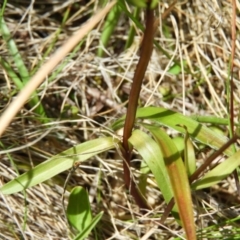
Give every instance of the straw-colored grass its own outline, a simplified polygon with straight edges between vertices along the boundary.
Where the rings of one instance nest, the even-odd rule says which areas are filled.
[[[80,48],[58,73],[48,78],[37,90],[49,120],[45,124],[39,120],[33,108],[26,104],[18,114],[1,138],[0,157],[1,185],[34,166],[52,156],[77,144],[100,136],[106,132],[112,121],[125,113],[127,100],[134,71],[138,58],[138,50],[142,37],[141,31],[137,29],[133,45],[124,52],[124,47],[131,21],[126,16],[122,15],[108,46],[105,50],[105,58],[96,57],[103,21],[89,34]],[[155,48],[146,74],[139,102],[141,106],[163,106],[187,115],[194,115],[224,117],[228,116],[226,88],[231,50],[231,1],[220,1],[223,6],[218,6],[216,1],[195,0],[177,3],[169,15],[162,21],[160,13],[165,13],[169,5],[166,1],[159,4],[158,12],[159,22],[155,39],[170,56],[167,56]],[[75,171],[62,174],[47,182],[14,195],[1,195],[0,208],[0,239],[69,239],[71,230],[67,222],[64,211],[71,187],[79,185],[89,190],[91,204],[94,214],[102,210],[105,214],[102,220],[89,239],[111,239],[182,239],[183,231],[170,215],[164,226],[159,224],[160,215],[166,207],[161,195],[154,182],[149,177],[148,200],[153,210],[145,215],[138,212],[138,208],[125,189],[122,177],[122,159],[115,151],[92,159],[79,166]],[[30,3],[26,1],[9,0],[4,13],[4,18],[15,42],[30,73],[35,72],[38,64],[44,62],[75,31],[91,17],[99,6],[99,1],[68,0],[64,2],[60,0]],[[237,194],[233,179],[230,177],[216,187],[197,193],[194,197],[199,239],[227,239],[222,236],[240,236],[238,232],[239,220],[232,223],[226,223],[239,215],[240,198]],[[18,91],[5,69],[0,68],[0,113],[6,110]],[[234,91],[236,114],[239,110],[240,42],[237,37],[234,67]],[[7,61],[11,59],[5,42],[0,39],[0,55]],[[208,148],[197,155],[200,162],[210,153]],[[140,164],[136,155],[132,171],[138,174],[137,169]],[[62,25],[62,20],[69,6],[71,8],[67,21]],[[237,32],[240,27],[240,19],[237,18]],[[228,134],[227,130],[221,126],[223,133]],[[9,62],[15,70],[14,64]]]

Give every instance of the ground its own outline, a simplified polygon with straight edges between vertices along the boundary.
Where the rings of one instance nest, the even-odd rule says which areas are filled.
[[[104,19],[90,33],[76,51],[62,62],[61,68],[56,68],[38,89],[37,93],[50,121],[43,123],[34,110],[36,108],[28,103],[21,109],[1,138],[0,153],[1,185],[54,155],[80,143],[111,133],[111,123],[126,112],[127,101],[136,64],[139,57],[139,48],[143,33],[137,28],[133,44],[128,49],[124,48],[132,22],[123,12],[102,57],[97,56],[98,48],[102,47],[100,40]],[[232,5],[231,1],[179,1],[168,11],[171,4],[167,1],[161,2],[156,10],[157,27],[155,41],[162,47],[161,51],[155,46],[144,81],[139,102],[139,106],[161,106],[187,115],[208,116],[226,118],[228,114],[227,82],[229,77],[229,65],[231,53],[231,27]],[[159,224],[160,217],[166,206],[152,176],[149,177],[148,200],[153,210],[143,216],[125,188],[122,177],[122,160],[117,152],[111,151],[84,162],[72,171],[67,171],[41,184],[19,193],[11,195],[1,195],[0,222],[0,239],[69,239],[74,230],[69,227],[64,210],[66,208],[69,192],[75,186],[83,186],[88,190],[93,214],[104,211],[104,215],[95,232],[90,235],[88,239],[130,239],[180,239],[185,237],[182,230],[170,215],[164,226]],[[12,36],[31,75],[78,29],[86,23],[101,5],[100,1],[69,0],[64,2],[59,0],[37,1],[26,1],[8,0],[3,16]],[[236,185],[231,175],[220,184],[204,191],[193,194],[195,213],[199,239],[240,239],[240,233],[236,233],[240,223],[236,220],[230,225],[228,221],[238,216],[240,199],[236,192]],[[0,68],[0,112],[4,112],[20,90],[5,67]],[[239,84],[240,70],[240,42],[237,34],[233,73],[234,81],[234,95],[235,113],[238,114],[240,85]],[[8,62],[18,75],[17,68],[10,56],[8,42],[0,39],[1,65],[3,60]],[[139,165],[139,156],[135,154],[132,169],[137,176]],[[210,151],[206,149],[196,154],[199,162],[206,158]],[[240,29],[240,5],[237,1],[237,14],[236,25],[238,34]],[[228,129],[221,125],[216,129],[228,136]],[[140,21],[144,24],[144,14],[140,14]],[[175,133],[168,130],[169,135],[174,137]]]

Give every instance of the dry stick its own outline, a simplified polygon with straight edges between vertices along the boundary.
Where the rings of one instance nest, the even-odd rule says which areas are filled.
[[[146,202],[140,194],[138,190],[134,181],[132,180],[130,172],[130,164],[132,148],[129,147],[128,140],[131,135],[135,120],[138,102],[139,96],[141,89],[143,79],[151,56],[153,47],[154,29],[154,10],[147,8],[146,13],[146,28],[144,32],[144,36],[141,47],[140,59],[139,59],[133,79],[133,81],[129,97],[129,101],[127,111],[124,127],[123,140],[123,155],[125,159],[123,162],[124,178],[126,187],[130,190],[131,195],[135,198],[136,203],[142,208],[149,208]]]
[[[101,21],[104,17],[116,3],[116,0],[109,4],[103,9],[91,18],[88,23],[87,23],[71,37],[68,40],[62,47],[58,49],[56,53],[43,65],[20,92],[15,99],[9,106],[5,112],[2,115],[0,119],[0,138],[3,133],[14,117],[31,95],[36,89],[45,79],[45,78],[57,65],[86,35],[90,31],[94,28],[97,23]]]

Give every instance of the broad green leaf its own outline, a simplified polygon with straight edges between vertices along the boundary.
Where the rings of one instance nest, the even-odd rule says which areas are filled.
[[[102,217],[103,213],[104,212],[100,212],[97,216],[95,216],[90,224],[80,233],[73,239],[76,240],[82,240],[86,239],[86,238],[90,233],[94,227],[95,227]]]
[[[228,176],[240,165],[240,150],[233,155],[227,159],[205,174],[204,177],[203,177],[192,184],[191,187],[192,189],[197,190],[205,188],[210,187],[216,184],[227,177]]]
[[[38,165],[31,170],[14,179],[1,187],[0,192],[4,194],[10,194],[18,192],[45,181],[62,172],[66,170],[71,168],[76,163],[84,161],[91,157],[100,153],[108,150],[114,148],[115,144],[113,137],[108,137],[104,138],[101,138],[82,143],[63,152]]]
[[[193,207],[191,196],[191,192],[187,175],[184,164],[178,151],[174,143],[166,133],[158,127],[156,127],[145,125],[145,126],[153,135],[156,141],[161,148],[162,152],[168,172],[170,178],[171,184],[173,191],[176,205],[177,205],[182,222],[188,239],[192,240],[196,239],[196,233],[194,221]]]
[[[159,147],[154,140],[145,133],[139,130],[135,130],[129,140],[133,147],[137,150],[144,160],[153,174],[160,189],[161,190],[165,200],[168,203],[171,199],[173,196],[171,188],[170,181],[168,175],[163,158],[162,154]]]
[[[70,194],[67,209],[67,217],[70,224],[74,227],[80,232],[81,232],[91,223],[92,219],[92,215],[89,200],[88,194],[86,190],[82,187],[78,186],[78,187],[73,188]]]
[[[137,112],[136,118],[141,119],[146,119],[151,120],[157,124],[163,125],[174,129],[179,132],[184,134],[185,130],[177,125],[181,124],[185,125],[189,134],[192,138],[209,146],[215,149],[219,149],[222,145],[228,141],[228,138],[224,136],[218,134],[207,127],[188,117],[176,112],[160,107],[147,107],[145,108],[139,108]],[[123,126],[124,118],[121,118],[113,124],[113,129],[118,129]],[[225,152],[228,156],[232,156],[233,152],[231,148],[229,148]]]

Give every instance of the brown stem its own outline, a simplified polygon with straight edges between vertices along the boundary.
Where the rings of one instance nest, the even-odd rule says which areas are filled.
[[[124,150],[123,155],[125,157],[125,161],[123,163],[124,177],[126,187],[130,190],[130,192],[133,196],[140,207],[145,207],[146,209],[147,205],[138,191],[136,186],[130,175],[130,169],[129,169],[131,157],[132,148],[128,144],[128,140],[131,135],[135,120],[138,102],[139,96],[141,89],[143,79],[150,59],[153,47],[154,29],[154,12],[151,8],[147,8],[146,13],[146,27],[144,33],[144,37],[142,43],[140,57],[134,74],[132,86],[129,97],[129,101],[127,111],[124,127],[123,140],[123,146]]]
[[[189,179],[190,183],[191,183],[198,178],[201,173],[211,164],[213,160],[226,150],[229,146],[237,141],[238,137],[239,136],[235,135],[226,143],[210,156],[208,158],[195,172],[191,175]]]
[[[138,101],[141,88],[143,79],[152,53],[153,44],[154,28],[153,29],[154,23],[154,17],[153,10],[147,8],[146,13],[146,28],[144,33],[144,37],[142,43],[140,56],[133,79],[132,87],[130,92],[129,99],[125,123],[124,127],[123,140],[123,146],[125,150],[129,150],[128,141],[128,140],[131,135],[135,119],[137,108]]]

